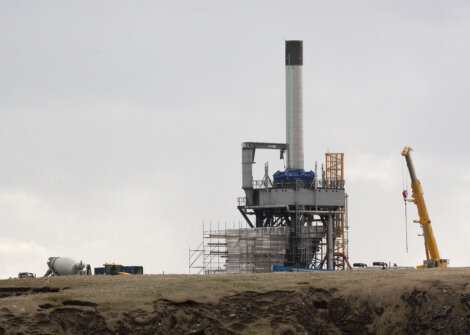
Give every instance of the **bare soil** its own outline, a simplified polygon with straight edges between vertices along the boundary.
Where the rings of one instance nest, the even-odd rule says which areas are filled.
[[[376,270],[337,272],[284,273],[240,275],[190,276],[186,275],[101,276],[78,276],[0,280],[0,334],[325,334],[470,334],[470,268],[450,268],[422,270]]]

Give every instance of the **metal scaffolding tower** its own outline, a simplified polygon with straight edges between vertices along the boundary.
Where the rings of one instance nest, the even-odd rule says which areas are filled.
[[[208,226],[203,223],[203,240],[196,249],[189,249],[189,274],[209,274],[226,273],[225,265],[227,254],[227,246],[225,238],[225,233],[226,229],[221,229],[219,222],[214,228],[211,222]]]
[[[345,207],[340,208],[344,213],[335,214],[333,219],[334,221],[334,258],[335,268],[339,270],[343,270],[347,268],[352,269],[352,268],[348,260],[348,240],[347,236],[348,232],[348,227],[345,223],[346,212]],[[335,189],[340,188],[344,188],[344,153],[325,153],[325,171],[327,188]],[[345,194],[345,206],[347,201],[347,194]]]

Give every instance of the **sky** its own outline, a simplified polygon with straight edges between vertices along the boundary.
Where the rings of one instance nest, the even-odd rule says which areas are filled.
[[[415,206],[408,204],[408,253],[406,249],[404,207],[402,195],[405,171],[400,153],[405,145],[410,146],[442,258],[450,258],[450,266],[469,266],[470,232],[466,211],[470,205],[469,107],[470,49],[470,4],[466,1],[299,1],[295,2],[279,1],[18,1],[0,0],[0,264],[0,278],[14,277],[22,270],[44,275],[48,256],[67,256],[96,266],[109,262],[144,266],[144,273],[188,273],[188,249],[201,243],[203,224],[237,226],[243,220],[235,205],[241,195],[241,143],[246,141],[285,142],[285,91],[284,40],[304,40],[303,90],[305,168],[314,170],[315,161],[324,163],[324,152],[345,152],[346,191],[349,196],[349,253],[351,262],[389,261],[408,266],[420,265],[425,256],[420,227],[411,221],[418,218]],[[284,167],[276,152],[262,151],[256,154],[255,179],[262,179],[264,163],[269,160],[271,173]]]

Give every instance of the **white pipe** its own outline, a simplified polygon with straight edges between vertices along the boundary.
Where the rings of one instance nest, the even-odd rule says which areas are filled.
[[[332,270],[334,270],[334,254],[333,223],[333,215],[329,213],[328,219],[328,223],[327,242],[328,253],[327,264],[327,269]]]
[[[302,41],[286,41],[286,142],[288,147],[287,158],[287,167],[290,169],[304,169],[303,136],[303,113],[302,90],[302,76],[303,54],[303,45]]]

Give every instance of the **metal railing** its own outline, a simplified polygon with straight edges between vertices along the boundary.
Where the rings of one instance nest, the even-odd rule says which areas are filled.
[[[345,180],[326,180],[323,186],[321,187],[324,188],[339,189],[344,188],[345,182]]]
[[[316,188],[323,189],[327,188],[328,189],[337,189],[344,188],[344,181],[329,181],[317,180],[312,182],[308,182],[301,180],[297,180],[294,182],[273,182],[273,188],[278,189],[311,189]]]
[[[315,183],[317,188],[340,189],[344,188],[345,180],[326,180],[328,181],[319,180],[313,181],[310,183],[303,180],[297,180],[294,182],[288,182],[290,181],[283,182],[279,182],[275,181],[269,185],[270,188],[279,189],[300,189],[298,188],[310,189],[315,188]],[[266,186],[264,180],[253,180],[253,189],[264,189]]]
[[[261,189],[266,188],[266,183],[264,179],[262,180],[253,180],[253,182],[252,184],[254,189]],[[268,187],[273,187],[273,186],[271,182],[268,182]]]

